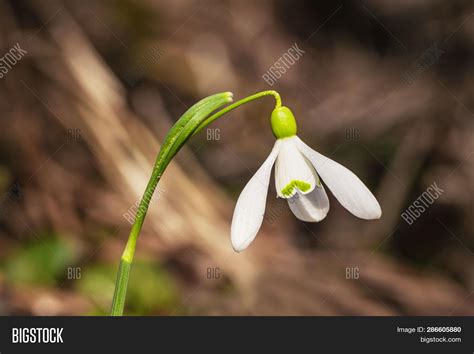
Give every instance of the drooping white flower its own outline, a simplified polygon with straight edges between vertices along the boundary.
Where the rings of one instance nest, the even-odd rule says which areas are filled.
[[[278,197],[287,199],[289,207],[298,219],[308,222],[319,222],[325,218],[329,210],[329,201],[325,190],[320,181],[320,177],[341,205],[357,217],[368,220],[380,218],[382,213],[379,203],[371,192],[355,174],[345,167],[312,149],[296,136],[296,121],[291,111],[286,107],[279,107],[273,111],[271,119],[273,133],[277,139],[270,154],[244,188],[238,199],[234,212],[231,229],[231,243],[235,251],[240,252],[247,248],[257,235],[264,218],[266,202],[272,167],[275,163],[275,182]]]

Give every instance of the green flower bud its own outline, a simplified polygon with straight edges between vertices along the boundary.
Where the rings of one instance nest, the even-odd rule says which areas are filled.
[[[274,136],[278,139],[290,137],[294,136],[297,132],[297,128],[296,121],[293,114],[289,108],[282,106],[284,107],[275,108],[271,115],[271,125]]]

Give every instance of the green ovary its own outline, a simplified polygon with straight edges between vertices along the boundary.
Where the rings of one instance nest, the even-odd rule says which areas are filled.
[[[296,188],[302,192],[304,192],[308,191],[311,187],[312,186],[308,183],[303,181],[297,180],[292,180],[291,182],[284,187],[281,191],[281,192],[285,197],[289,197],[292,195],[294,188]]]
[[[295,136],[297,132],[297,126],[296,121],[293,114],[289,108],[284,106],[282,107],[278,107],[274,109],[271,115],[271,126],[274,136],[278,139]]]

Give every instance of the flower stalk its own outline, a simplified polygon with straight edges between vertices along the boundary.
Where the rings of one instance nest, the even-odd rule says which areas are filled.
[[[205,98],[188,109],[174,125],[167,134],[157,156],[151,176],[141,200],[124,250],[121,259],[117,275],[111,311],[111,316],[122,316],[124,310],[129,279],[137,242],[141,230],[148,210],[150,197],[154,192],[164,172],[172,159],[190,138],[213,122],[227,113],[247,103],[266,96],[274,96],[276,103],[274,108],[281,108],[281,102],[280,95],[275,91],[270,90],[260,92],[242,99],[223,108],[222,107],[232,101],[232,94],[228,92],[216,94]]]

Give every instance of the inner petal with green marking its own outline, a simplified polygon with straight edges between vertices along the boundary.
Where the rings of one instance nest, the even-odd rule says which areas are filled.
[[[299,151],[294,143],[295,138],[293,137],[281,139],[281,147],[275,165],[275,180],[277,193],[279,197],[288,199],[292,197],[297,193],[306,194],[311,193],[316,187],[320,187],[320,183],[319,178],[314,168]]]
[[[284,187],[281,191],[282,194],[286,197],[291,197],[294,193],[294,189],[297,188],[300,192],[305,192],[310,190],[311,186],[310,184],[304,181],[296,180],[292,180],[291,182]]]

